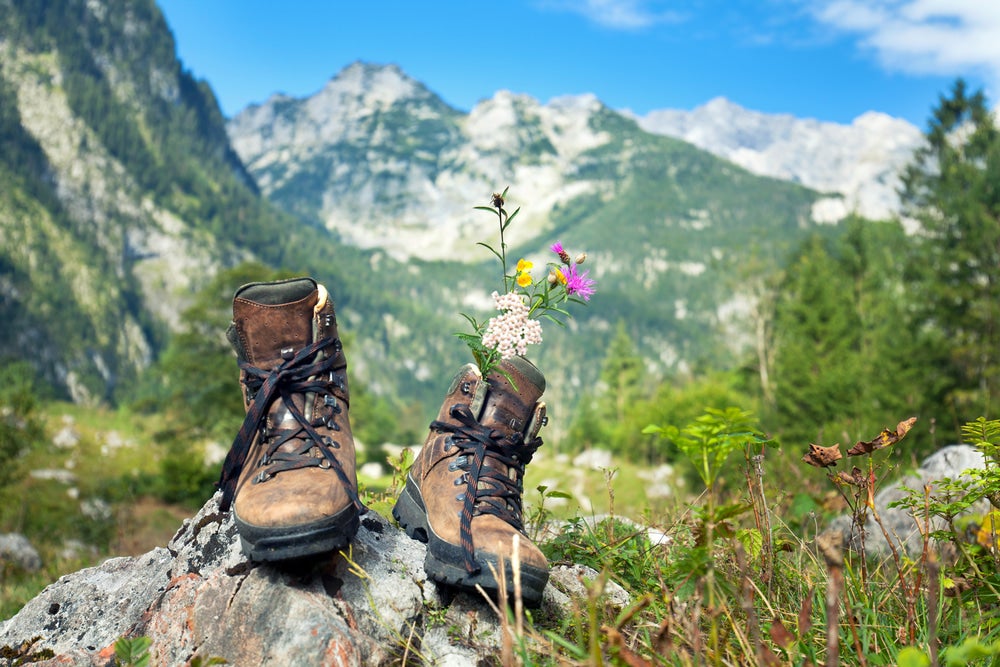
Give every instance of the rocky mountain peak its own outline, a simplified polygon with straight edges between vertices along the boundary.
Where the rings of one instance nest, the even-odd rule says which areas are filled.
[[[922,140],[921,132],[907,121],[876,112],[865,112],[848,125],[809,119],[800,119],[788,114],[768,114],[747,109],[723,97],[718,97],[690,111],[667,109],[654,111],[636,118],[642,128],[649,132],[680,138],[758,174],[798,182],[813,189],[838,195],[835,201],[824,201],[822,217],[833,222],[852,211],[873,219],[887,218],[898,212],[899,173]]]
[[[425,86],[408,76],[396,64],[380,65],[356,61],[341,70],[315,95],[309,98],[310,102],[322,108],[329,104],[344,105],[357,105],[370,110],[384,110],[401,101],[412,98],[426,98],[432,96]]]

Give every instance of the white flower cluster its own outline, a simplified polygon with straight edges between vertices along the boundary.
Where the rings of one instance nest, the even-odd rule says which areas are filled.
[[[503,313],[490,319],[482,339],[483,346],[489,349],[496,349],[501,355],[502,359],[508,359],[516,355],[525,355],[528,344],[538,344],[542,342],[540,321],[529,319],[529,310],[521,294],[511,292],[500,296],[495,290],[492,294],[496,308]]]

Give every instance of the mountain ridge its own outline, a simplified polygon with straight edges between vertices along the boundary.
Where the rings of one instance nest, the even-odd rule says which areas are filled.
[[[314,276],[330,289],[351,342],[352,370],[376,394],[429,404],[466,351],[451,332],[464,327],[459,310],[483,320],[491,314],[489,292],[503,285],[493,257],[476,243],[498,244],[496,221],[474,207],[488,204],[491,193],[510,185],[509,207],[523,210],[507,232],[508,258],[527,257],[541,267],[553,258],[545,250],[556,240],[590,255],[587,266],[600,291],[566,328],[548,327],[534,358],[545,367],[553,406],[569,408],[596,381],[607,335],[621,322],[654,373],[681,373],[697,364],[730,364],[738,353],[739,336],[727,333],[746,296],[727,276],[753,252],[776,265],[801,238],[822,228],[812,213],[821,194],[797,184],[759,176],[683,141],[647,132],[633,119],[606,107],[593,95],[562,96],[545,103],[504,90],[464,114],[396,67],[354,62],[308,99],[278,95],[225,123],[210,87],[180,67],[168,28],[152,2],[57,0],[53,13],[7,0],[0,42],[0,76],[18,113],[0,116],[36,159],[37,169],[2,163],[18,187],[0,192],[8,204],[1,208],[0,302],[9,324],[0,332],[12,353],[34,360],[45,378],[78,401],[116,401],[164,350],[193,294],[221,272],[247,260]],[[60,328],[56,311],[78,326],[68,338]]]
[[[747,109],[721,96],[689,111],[661,109],[639,116],[626,111],[647,131],[682,139],[759,174],[794,181],[821,192],[840,194],[841,201],[825,200],[816,216],[832,222],[853,213],[872,219],[887,219],[899,215],[898,189],[901,184],[899,175],[923,140],[921,131],[907,121],[874,110],[861,114],[847,125],[783,114],[767,114]]]

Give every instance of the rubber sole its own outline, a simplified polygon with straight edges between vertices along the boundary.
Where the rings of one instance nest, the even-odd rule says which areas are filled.
[[[459,546],[450,544],[436,535],[427,521],[426,509],[419,489],[408,475],[406,484],[392,511],[393,516],[409,537],[428,544],[424,567],[428,577],[439,583],[474,591],[478,585],[495,599],[498,595],[500,586],[493,572],[499,573],[499,558],[494,554],[475,551],[474,558],[480,567],[479,573],[471,574],[465,569],[463,549]],[[522,564],[520,568],[521,595],[524,605],[535,608],[540,605],[543,591],[550,575],[547,569]],[[508,598],[512,599],[515,593],[513,569],[509,561],[504,561],[504,574]]]
[[[352,504],[336,515],[311,523],[281,528],[257,526],[243,522],[238,516],[234,515],[237,531],[240,536],[243,551],[251,560],[259,562],[270,562],[292,560],[337,551],[344,548],[355,537],[360,525],[359,513]]]

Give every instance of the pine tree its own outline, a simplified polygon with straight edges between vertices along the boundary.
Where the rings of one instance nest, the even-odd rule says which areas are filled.
[[[940,370],[955,381],[950,397],[956,424],[980,416],[997,417],[1000,394],[1000,135],[983,92],[969,92],[964,81],[958,79],[947,98],[942,95],[925,132],[926,144],[918,151],[913,164],[905,171],[902,195],[905,214],[920,223],[917,267],[921,269],[918,302],[925,305],[925,325],[938,331],[949,347],[948,367]]]
[[[850,281],[819,236],[811,239],[788,268],[775,311],[775,361],[774,365],[775,407],[783,432],[792,438],[818,442],[827,437],[840,438],[840,433],[825,433],[825,428],[844,414],[853,412],[856,399],[855,383],[860,324],[852,302]]]

